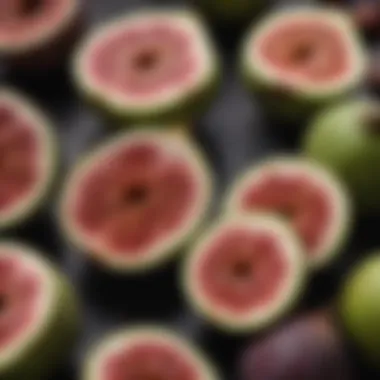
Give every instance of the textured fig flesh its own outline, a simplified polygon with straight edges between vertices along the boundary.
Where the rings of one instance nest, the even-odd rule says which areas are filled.
[[[246,211],[253,212],[269,212],[279,214],[287,219],[293,226],[301,238],[307,249],[307,253],[312,257],[316,255],[320,248],[324,244],[325,238],[333,227],[334,215],[334,206],[331,201],[328,190],[323,183],[314,179],[308,174],[302,171],[295,170],[284,174],[280,168],[279,170],[268,171],[259,181],[255,181],[244,190],[240,197],[240,208]]]
[[[273,302],[282,289],[283,282],[286,281],[289,268],[288,263],[283,252],[284,248],[276,235],[269,231],[248,229],[241,227],[227,229],[218,237],[212,243],[203,253],[195,274],[204,295],[209,299],[211,303],[219,308],[235,313],[242,313],[254,310],[259,310]]]
[[[99,41],[90,54],[88,59],[90,64],[89,69],[93,78],[99,83],[106,88],[112,89],[125,96],[141,97],[146,98],[171,88],[188,85],[197,69],[197,64],[193,50],[192,38],[178,25],[171,25],[166,21],[152,21],[152,22],[125,28]]]
[[[8,253],[1,252],[0,265],[0,357],[2,351],[5,350],[17,340],[22,338],[23,332],[29,330],[38,320],[38,309],[40,306],[42,285],[38,278],[38,274],[33,271],[32,268],[28,267],[20,260],[12,256],[12,252]]]
[[[336,79],[349,70],[349,52],[340,32],[334,25],[319,20],[311,19],[305,19],[301,20],[284,22],[271,30],[262,40],[260,47],[260,54],[265,63],[286,79],[290,75],[307,83],[327,83]]]
[[[0,43],[12,43],[16,44],[25,40],[29,40],[34,34],[38,34],[42,31],[47,33],[61,22],[62,16],[71,2],[67,0],[2,0],[0,6]]]
[[[198,370],[191,361],[179,352],[176,348],[161,342],[150,341],[148,340],[142,340],[133,344],[127,348],[121,348],[106,359],[100,372],[101,373],[100,380],[167,380],[171,379],[175,380],[179,379],[184,380],[198,380],[202,377]]]
[[[174,235],[187,221],[199,194],[199,185],[190,163],[177,152],[172,151],[149,140],[145,140],[129,145],[120,147],[111,152],[106,158],[95,163],[81,180],[73,216],[77,223],[84,231],[113,252],[132,257],[144,255],[155,244]]]
[[[34,127],[28,119],[12,105],[4,101],[0,101],[0,214],[9,212],[16,207],[34,190],[38,180],[40,162],[41,158],[39,154],[39,141]]]

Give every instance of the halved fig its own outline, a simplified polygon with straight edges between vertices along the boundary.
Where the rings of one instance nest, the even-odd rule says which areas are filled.
[[[289,10],[282,10],[268,16],[248,33],[241,54],[241,69],[246,82],[250,89],[261,94],[264,101],[269,106],[275,107],[277,116],[287,116],[291,119],[307,116],[321,106],[339,99],[350,94],[364,82],[367,64],[367,57],[355,27],[349,15],[340,10],[325,8],[308,8],[302,7]]]
[[[185,295],[195,310],[218,328],[233,333],[246,333],[260,330],[275,322],[288,312],[295,304],[302,292],[306,269],[302,248],[298,239],[283,221],[269,216],[245,217],[241,216],[223,220],[206,232],[204,236],[196,242],[185,262],[183,280]]]
[[[24,68],[43,68],[62,63],[63,57],[67,55],[75,41],[80,29],[82,8],[80,0],[2,0],[0,4],[0,56],[9,62],[11,70],[15,65]]]
[[[197,348],[176,333],[170,331],[166,328],[155,326],[140,326],[125,329],[111,335],[102,341],[87,357],[82,373],[81,380],[127,380],[146,379],[185,380],[218,380],[219,376],[215,368]]]
[[[78,165],[68,180],[63,196],[61,212],[64,228],[70,239],[110,269],[125,271],[139,271],[153,267],[172,256],[188,240],[204,219],[212,196],[212,184],[211,175],[195,145],[179,134],[146,128],[145,130],[123,133],[97,149]]]
[[[313,269],[319,269],[330,264],[339,253],[347,239],[351,224],[351,202],[344,187],[333,175],[324,168],[312,161],[288,157],[278,157],[269,160],[253,168],[248,169],[234,185],[226,201],[227,212],[240,213],[272,213],[278,215],[288,222],[296,232],[303,244],[308,263]]]
[[[0,230],[13,227],[24,221],[34,213],[42,204],[51,185],[56,164],[56,155],[55,138],[52,133],[49,119],[28,99],[12,90],[2,88],[0,92]]]
[[[126,121],[137,122],[167,121],[168,119],[178,121],[191,117],[209,101],[218,81],[219,66],[214,48],[201,21],[191,11],[179,10],[162,10],[158,11],[141,11],[110,22],[94,31],[83,43],[79,49],[74,62],[74,76],[78,87],[85,96],[110,114]]]
[[[58,272],[56,268],[32,248],[16,242],[2,241],[0,245],[0,377],[5,380],[16,379],[41,379],[49,375],[64,359],[71,349],[78,331],[79,321],[78,307],[72,288],[64,277]]]

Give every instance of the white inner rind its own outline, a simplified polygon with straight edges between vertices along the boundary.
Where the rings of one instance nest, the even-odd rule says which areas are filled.
[[[35,185],[28,195],[24,196],[10,207],[0,212],[0,228],[8,227],[30,214],[43,201],[52,182],[57,159],[56,158],[56,145],[55,138],[52,133],[51,123],[39,109],[28,100],[21,95],[10,89],[0,89],[0,104],[6,104],[20,117],[25,120],[30,127],[33,128],[38,138],[38,166],[39,176],[36,180]]]
[[[359,37],[349,16],[342,12],[330,9],[305,9],[302,8],[294,10],[280,11],[264,20],[261,24],[253,29],[245,41],[242,54],[243,60],[243,66],[249,76],[254,80],[259,80],[268,86],[284,85],[289,87],[297,93],[307,96],[308,95],[315,97],[323,97],[346,91],[349,88],[360,83],[366,72],[368,61]],[[304,23],[307,19],[320,22],[322,27],[325,23],[330,28],[334,28],[339,34],[348,56],[349,68],[332,80],[324,81],[310,81],[295,73],[291,73],[289,70],[280,68],[276,65],[264,59],[261,53],[261,46],[267,37],[277,29],[285,25],[300,22]]]
[[[297,299],[302,289],[305,268],[302,248],[298,240],[284,223],[270,216],[265,215],[247,216],[236,215],[220,222],[205,234],[190,252],[184,266],[184,289],[190,302],[206,318],[216,323],[220,327],[237,332],[241,332],[258,329],[271,323],[287,311]],[[276,240],[280,242],[283,249],[282,253],[287,262],[286,274],[282,280],[277,293],[264,305],[260,307],[255,306],[245,312],[229,310],[225,307],[219,305],[205,294],[201,284],[197,279],[199,275],[199,268],[202,264],[202,261],[207,259],[207,253],[224,233],[237,228],[247,231],[270,233]]]
[[[216,58],[211,43],[208,39],[206,30],[196,16],[187,11],[146,11],[136,15],[122,17],[99,28],[84,41],[75,56],[74,65],[74,75],[77,81],[89,95],[103,100],[112,108],[121,112],[130,111],[134,113],[143,113],[154,109],[172,105],[181,101],[207,84],[216,72]],[[91,73],[91,58],[96,47],[123,31],[132,30],[136,28],[151,27],[155,22],[164,23],[178,29],[179,33],[187,34],[191,42],[190,53],[195,59],[194,73],[184,81],[179,82],[150,94],[141,96],[131,93],[116,90],[112,84],[108,86],[98,80]]]
[[[40,282],[39,287],[41,292],[38,298],[38,302],[35,306],[37,313],[33,318],[33,323],[29,325],[25,331],[18,335],[16,339],[4,349],[0,351],[0,370],[17,362],[17,360],[41,334],[43,334],[54,310],[53,306],[56,300],[57,286],[54,275],[51,269],[47,263],[43,261],[38,252],[31,248],[18,243],[8,242],[2,242],[0,245],[0,260],[4,257],[8,257],[12,259],[16,259],[18,264],[22,266],[36,276]]]
[[[216,380],[220,378],[217,373],[216,369],[208,362],[200,351],[189,342],[188,342],[176,334],[169,331],[167,329],[154,326],[136,326],[136,327],[115,333],[110,336],[97,347],[93,351],[87,358],[83,371],[83,380],[106,380],[101,375],[101,369],[105,361],[115,354],[121,351],[126,352],[130,346],[132,347],[139,343],[161,343],[166,346],[172,347],[178,355],[184,358],[201,374],[200,380]]]
[[[241,201],[242,197],[249,189],[253,189],[263,180],[269,175],[276,173],[280,175],[292,174],[293,173],[303,175],[313,183],[315,183],[324,192],[324,196],[328,198],[332,216],[330,221],[330,225],[326,226],[325,235],[322,243],[315,252],[314,257],[308,257],[308,262],[312,267],[317,268],[322,266],[339,254],[339,248],[346,236],[350,225],[351,213],[351,208],[349,198],[345,190],[335,177],[318,164],[310,160],[300,160],[284,156],[269,160],[258,167],[247,170],[233,186],[226,201],[226,211],[229,213],[248,213],[242,209]]]
[[[43,26],[27,33],[23,39],[16,42],[12,39],[2,39],[0,36],[0,54],[15,55],[29,51],[47,43],[58,35],[60,35],[78,15],[80,11],[81,5],[79,0],[65,0],[65,3],[61,10],[61,17],[58,23],[52,24],[46,21]]]
[[[123,133],[116,137],[83,160],[76,168],[68,180],[63,193],[60,211],[63,227],[73,242],[87,252],[116,270],[140,269],[157,263],[175,253],[184,240],[193,234],[205,218],[212,197],[213,187],[212,173],[205,167],[203,159],[195,146],[181,136],[171,135],[171,131],[165,132],[147,128],[143,131],[138,131]],[[149,250],[137,258],[111,251],[102,241],[97,241],[93,234],[87,234],[74,218],[72,214],[72,205],[76,195],[80,189],[78,185],[83,175],[96,168],[96,163],[121,147],[126,148],[140,142],[146,142],[151,143],[164,152],[172,150],[188,163],[188,168],[193,178],[198,182],[197,186],[198,192],[191,208],[188,212],[186,219],[178,230],[163,238],[151,246]]]

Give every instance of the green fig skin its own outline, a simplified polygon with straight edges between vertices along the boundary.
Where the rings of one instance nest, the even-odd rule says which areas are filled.
[[[342,288],[341,293],[338,298],[339,314],[345,330],[359,350],[368,361],[378,367],[380,362],[380,306],[378,296],[380,292],[380,252],[378,251],[358,265],[348,276]]]
[[[323,111],[311,122],[303,144],[304,153],[309,157],[318,161],[336,173],[347,186],[357,206],[358,212],[372,213],[380,210],[380,133],[372,123],[380,123],[380,121],[369,120],[370,114],[378,108],[379,104],[363,100],[350,100]]]

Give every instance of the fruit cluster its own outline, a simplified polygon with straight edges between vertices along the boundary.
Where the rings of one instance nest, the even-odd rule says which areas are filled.
[[[263,108],[280,118],[307,125],[300,155],[275,156],[246,169],[227,191],[215,221],[210,218],[214,195],[214,176],[201,149],[191,136],[191,121],[207,109],[218,91],[222,75],[222,65],[205,21],[194,10],[166,9],[136,11],[98,26],[82,39],[83,7],[79,0],[8,0],[0,3],[0,51],[9,69],[32,73],[60,66],[74,47],[71,70],[76,86],[86,102],[117,123],[129,126],[84,155],[70,172],[59,193],[58,220],[64,236],[100,268],[112,273],[148,275],[182,253],[180,287],[187,302],[199,316],[224,333],[246,335],[265,331],[290,314],[300,302],[312,274],[328,269],[342,254],[353,228],[354,214],[380,212],[380,107],[376,99],[357,100],[353,97],[366,84],[370,70],[369,55],[358,26],[368,26],[367,17],[335,7],[305,7],[269,11],[251,26],[241,47],[238,68],[249,92],[262,101]],[[380,255],[375,255],[352,271],[333,306],[285,325],[246,349],[239,371],[240,379],[351,379],[352,372],[342,335],[347,336],[375,365],[380,357],[380,308],[376,299],[380,284]],[[80,326],[80,308],[77,296],[65,276],[41,254],[21,243],[7,240],[0,242],[0,379],[41,379],[48,376],[74,346]],[[33,219],[52,190],[58,159],[58,140],[49,119],[33,101],[11,88],[0,90],[0,230],[4,234]],[[87,355],[81,376],[83,380],[129,380],[144,379],[219,380],[221,375],[199,350],[176,334],[157,326],[134,326],[113,334]],[[235,2],[210,0],[199,3],[212,15],[235,22],[264,9],[265,1],[240,0]]]

